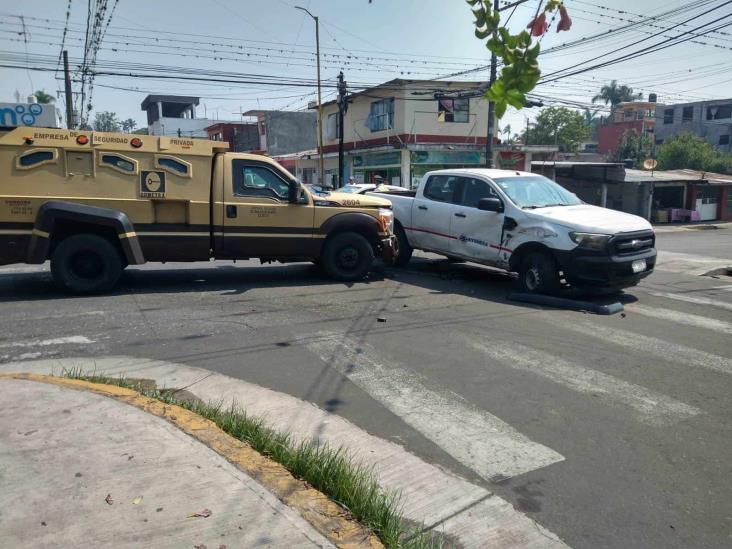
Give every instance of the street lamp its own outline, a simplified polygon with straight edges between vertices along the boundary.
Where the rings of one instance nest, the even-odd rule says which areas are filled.
[[[295,6],[295,9],[303,11],[309,15],[315,22],[316,36],[317,77],[318,103],[318,135],[319,149],[320,183],[321,187],[324,186],[324,167],[323,144],[322,104],[321,97],[321,81],[320,60],[319,37],[319,18],[315,16],[307,9],[299,6]]]

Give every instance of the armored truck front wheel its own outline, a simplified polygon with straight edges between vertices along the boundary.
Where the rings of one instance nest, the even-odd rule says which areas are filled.
[[[123,269],[122,259],[118,250],[108,239],[92,234],[78,234],[66,238],[58,244],[52,254],[51,261],[51,270],[54,281],[59,285],[73,292],[88,294],[103,293],[112,289],[118,281]]]
[[[356,233],[348,232],[335,235],[327,240],[321,258],[323,268],[333,278],[344,281],[356,281],[365,278],[371,268],[375,258],[373,247],[366,238]]]

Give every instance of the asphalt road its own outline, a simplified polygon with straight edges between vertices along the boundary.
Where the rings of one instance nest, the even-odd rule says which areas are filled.
[[[727,259],[732,257],[732,226],[728,224],[721,229],[695,230],[689,230],[670,232],[662,232],[657,234],[657,241],[660,249],[672,252],[696,254]]]
[[[56,291],[47,272],[23,273],[24,267],[0,269],[0,362],[46,357],[125,355],[166,360],[207,368],[303,398],[344,417],[373,434],[402,444],[410,451],[489,488],[575,548],[718,548],[732,545],[732,382],[732,278],[690,277],[660,270],[623,295],[626,313],[608,317],[522,305],[508,301],[512,279],[483,268],[420,255],[405,270],[381,267],[368,282],[347,285],[324,279],[311,265],[260,266],[251,261],[233,264],[155,265],[128,269],[116,294],[78,299]],[[732,258],[729,231],[689,231],[659,235],[660,249]]]

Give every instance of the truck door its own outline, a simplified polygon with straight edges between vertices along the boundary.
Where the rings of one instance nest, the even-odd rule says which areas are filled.
[[[450,252],[482,263],[493,264],[497,262],[500,250],[501,231],[504,219],[504,213],[484,211],[478,209],[478,202],[484,198],[501,198],[489,182],[480,179],[465,177],[463,184],[459,204],[453,212],[452,227],[452,233],[457,237],[450,241]]]
[[[456,206],[457,193],[461,178],[453,175],[433,175],[428,178],[424,185],[423,192],[414,199],[410,239],[415,243],[415,247],[441,252],[448,253],[450,241],[454,238],[454,234],[451,230],[451,224]]]
[[[269,162],[245,159],[233,159],[225,166],[223,211],[223,248],[225,256],[234,258],[263,257],[283,258],[308,256],[313,240],[314,208],[309,204],[293,204],[288,202],[288,177]]]

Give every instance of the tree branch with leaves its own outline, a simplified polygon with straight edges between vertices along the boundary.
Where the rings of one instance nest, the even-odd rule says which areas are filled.
[[[557,26],[557,32],[570,29],[572,23],[561,0],[549,0],[542,11],[543,0],[539,4],[535,17],[527,24],[527,29],[515,34],[511,33],[505,26],[501,26],[501,18],[500,11],[493,8],[491,0],[465,0],[471,7],[475,20],[475,34],[478,39],[486,40],[486,47],[495,55],[502,65],[500,74],[485,95],[486,99],[495,103],[496,118],[502,118],[509,105],[519,110],[527,104],[526,94],[533,90],[541,77],[538,61],[540,50],[540,43],[532,38],[542,36],[549,30],[545,15],[559,10],[560,20]]]

